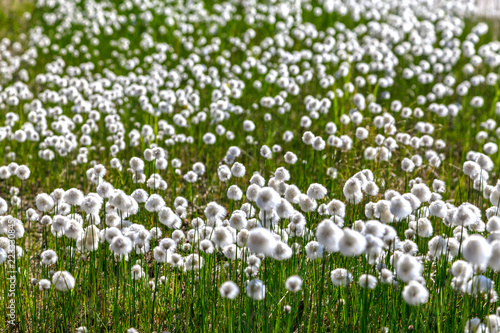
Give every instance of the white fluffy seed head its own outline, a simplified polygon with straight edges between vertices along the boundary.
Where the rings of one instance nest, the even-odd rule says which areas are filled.
[[[362,274],[359,278],[359,285],[363,288],[371,289],[375,289],[375,288],[377,284],[377,279],[375,276],[368,274]]]
[[[416,281],[410,281],[408,285],[403,289],[402,296],[406,303],[413,306],[417,306],[426,303],[428,299],[429,294],[425,286]]]
[[[364,236],[360,233],[354,230],[348,228],[344,228],[342,236],[339,241],[339,250],[343,256],[356,256],[361,254],[365,251],[366,245],[366,240]]]
[[[292,164],[292,165],[296,163],[298,159],[296,155],[292,152],[288,151],[290,152],[285,153],[284,158],[285,162],[288,164]]]
[[[316,238],[318,242],[322,244],[328,252],[339,252],[339,242],[343,235],[343,231],[332,221],[327,219],[322,221],[318,226],[316,230]]]
[[[264,284],[261,280],[258,279],[254,279],[249,282],[248,283],[246,287],[246,292],[248,296],[249,297],[255,300],[259,301],[264,299],[265,297],[266,292],[266,288]]]
[[[239,288],[234,282],[230,281],[226,281],[219,287],[219,291],[221,295],[222,298],[227,298],[231,300],[234,300],[239,294]]]
[[[316,183],[314,183],[310,185],[307,191],[307,196],[315,200],[323,199],[326,195],[327,194],[327,190],[323,185]]]
[[[43,193],[39,194],[38,194],[35,201],[37,209],[43,212],[45,212],[49,211],[53,208],[55,203],[54,202],[53,198],[47,194]]]
[[[411,188],[411,193],[417,197],[421,202],[427,202],[430,200],[431,196],[431,192],[427,185],[423,184],[416,184]]]
[[[395,196],[397,197],[393,197],[390,201],[390,211],[395,217],[399,219],[403,219],[407,217],[411,214],[412,208],[410,203],[401,196]]]
[[[268,256],[271,256],[274,249],[277,243],[275,238],[269,230],[264,228],[255,228],[250,231],[246,243],[247,248],[251,250],[254,253],[262,253]]]
[[[215,202],[210,202],[205,209],[205,211],[204,212],[208,222],[214,222],[223,218],[226,216],[227,212],[225,208]]]
[[[470,263],[474,265],[482,265],[487,264],[491,256],[492,252],[491,246],[483,236],[475,234],[466,238],[462,245],[463,245],[463,255],[466,260]]]
[[[337,268],[331,272],[331,278],[333,285],[343,287],[345,287],[352,282],[353,278],[352,274],[350,272],[343,268]]]
[[[246,169],[244,165],[238,162],[235,162],[231,168],[231,172],[234,177],[239,178],[243,177],[245,175],[246,171]]]
[[[256,202],[257,206],[262,210],[264,210],[268,211],[276,208],[276,207],[280,202],[281,199],[280,196],[273,188],[269,187],[264,187],[259,190],[259,191],[257,195]]]
[[[238,201],[242,199],[243,195],[243,193],[240,188],[236,185],[232,185],[228,188],[227,195],[228,199]]]
[[[310,260],[315,260],[323,257],[323,247],[320,243],[315,241],[310,241],[305,247],[306,252],[307,256]]]
[[[362,201],[363,195],[361,191],[362,187],[362,183],[356,178],[350,178],[345,184],[343,190],[343,192],[348,202],[356,204],[360,203]]]
[[[301,278],[297,275],[293,275],[293,276],[288,277],[285,283],[285,288],[291,292],[295,293],[301,290],[302,284],[303,282]]]
[[[74,278],[69,272],[65,271],[59,271],[54,273],[52,277],[52,283],[57,290],[65,292],[70,290],[74,288],[75,284],[75,280]]]
[[[407,282],[419,278],[423,270],[422,264],[413,256],[408,254],[405,254],[401,256],[397,262],[396,269],[397,277],[402,281]]]

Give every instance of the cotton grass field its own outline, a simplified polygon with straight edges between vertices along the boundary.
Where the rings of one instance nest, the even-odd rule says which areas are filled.
[[[500,269],[500,126],[500,43],[492,21],[481,23],[474,3],[465,1],[335,0],[189,0],[41,0],[7,2],[0,10],[0,264],[0,332],[449,332],[500,333],[499,273]]]

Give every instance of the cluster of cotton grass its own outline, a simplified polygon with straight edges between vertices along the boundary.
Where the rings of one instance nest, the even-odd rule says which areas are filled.
[[[39,223],[46,238],[49,233],[57,239],[56,246],[72,244],[63,249],[70,253],[69,262],[101,247],[117,261],[128,260],[131,253],[145,257],[150,253],[157,265],[199,273],[205,263],[207,255],[221,254],[229,261],[243,260],[247,297],[262,301],[266,296],[266,285],[258,277],[264,262],[271,260],[286,261],[303,251],[311,264],[316,260],[326,260],[337,253],[345,257],[362,256],[378,275],[366,274],[354,267],[336,268],[329,273],[333,285],[344,288],[353,282],[352,269],[356,270],[360,287],[374,290],[379,282],[396,286],[403,282],[402,297],[409,305],[421,305],[427,301],[429,294],[423,274],[423,263],[436,260],[443,256],[451,261],[461,253],[466,260],[454,261],[450,271],[452,277],[451,286],[458,291],[476,295],[487,293],[489,302],[496,302],[498,297],[492,280],[483,275],[488,267],[495,271],[500,269],[500,238],[500,219],[494,206],[486,212],[489,217],[488,223],[482,222],[479,208],[469,203],[463,203],[458,207],[442,201],[441,195],[446,189],[441,181],[433,180],[433,193],[420,178],[410,180],[408,193],[401,194],[394,190],[387,190],[380,201],[362,204],[364,196],[377,197],[379,188],[372,172],[367,169],[357,173],[344,183],[343,197],[331,198],[323,185],[316,183],[310,184],[304,194],[293,182],[290,172],[284,167],[278,167],[268,181],[257,172],[250,177],[249,184],[242,190],[236,185],[228,185],[227,198],[231,201],[241,202],[245,191],[245,202],[230,212],[216,201],[206,204],[203,216],[188,216],[190,201],[178,196],[169,208],[162,196],[139,188],[128,194],[105,181],[106,169],[103,165],[97,165],[86,172],[88,179],[95,187],[95,192],[84,193],[76,188],[58,189],[49,194],[39,193],[35,200],[36,210],[30,208],[25,212],[28,218]],[[67,271],[50,272],[53,287],[60,291],[70,291],[75,285],[75,278]],[[236,162],[225,173],[219,170],[219,180],[243,177],[246,171],[243,164]],[[241,290],[234,281],[226,281],[219,287],[222,298],[235,299]],[[24,236],[23,222],[8,215],[2,218],[2,232],[6,233],[12,219],[16,229],[16,239]],[[40,264],[49,267],[57,266],[58,255],[52,248],[40,252]],[[142,175],[144,163],[139,157],[132,157],[130,164],[136,172],[130,176],[154,179],[157,174]],[[431,220],[453,229],[453,237],[434,236]],[[133,280],[147,279],[140,258],[130,271]],[[303,282],[299,275],[287,278],[286,287],[291,292],[299,291]],[[418,237],[429,238],[427,255],[417,255],[422,252],[414,241]],[[51,289],[51,281],[42,276],[36,276],[40,290]],[[364,209],[365,220],[349,221],[356,209]],[[394,225],[406,225],[405,240],[400,240]],[[156,225],[149,228],[133,221],[148,220],[151,215]],[[484,232],[486,228],[490,234],[487,239],[471,232]],[[153,277],[148,283],[154,289],[158,279]],[[157,190],[148,179],[147,184],[148,191]],[[2,200],[3,213],[8,212],[8,203]],[[7,250],[8,238],[2,238],[2,247]],[[500,190],[498,183],[491,192]],[[149,157],[149,149],[143,154]]]
[[[465,329],[465,333],[480,332],[497,332],[500,328],[500,308],[496,308],[495,314],[488,315],[482,320],[476,317],[471,319],[466,322]]]
[[[3,160],[0,170],[0,260],[4,273],[12,271],[10,257],[19,276],[16,292],[21,328],[45,331],[118,331],[203,330],[210,326],[219,331],[252,330],[313,331],[357,329],[363,331],[442,330],[441,323],[470,332],[498,332],[497,316],[490,315],[498,299],[500,260],[500,194],[498,142],[500,43],[491,39],[488,24],[471,24],[466,16],[475,10],[472,2],[454,1],[432,5],[427,1],[309,1],[279,0],[268,3],[227,1],[210,5],[200,1],[100,1],[38,0],[34,12],[24,16],[33,26],[15,42],[5,38],[0,41],[0,150]],[[61,315],[51,312],[54,306],[63,309]],[[453,314],[442,314],[453,307]]]

